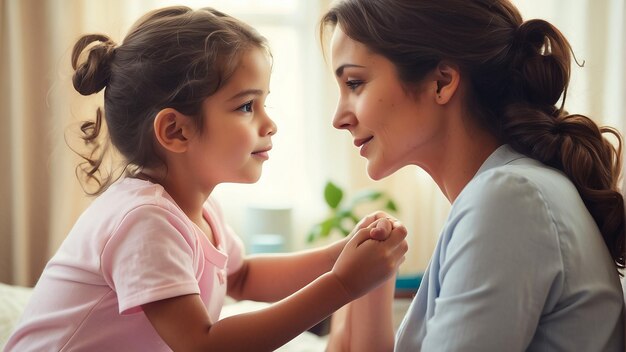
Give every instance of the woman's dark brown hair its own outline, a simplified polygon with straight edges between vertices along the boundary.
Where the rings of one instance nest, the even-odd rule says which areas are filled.
[[[390,60],[396,67],[400,80],[408,86],[417,85],[441,60],[448,60],[458,64],[462,72],[469,80],[471,95],[466,101],[474,116],[503,143],[507,143],[518,151],[564,172],[573,182],[603,235],[606,244],[618,268],[623,269],[625,262],[625,223],[624,202],[617,186],[621,169],[621,152],[622,138],[616,130],[610,127],[599,127],[586,116],[566,113],[563,109],[570,77],[571,46],[559,30],[546,21],[537,19],[524,22],[518,10],[507,0],[442,0],[430,1],[408,0],[344,0],[336,4],[321,20],[320,33],[323,38],[326,28],[339,25],[349,37]],[[613,135],[617,143],[617,148],[603,137],[604,132]]]
[[[153,147],[153,120],[157,113],[164,108],[172,108],[193,118],[198,128],[202,127],[202,102],[223,86],[235,71],[242,53],[253,47],[264,49],[269,54],[268,42],[252,28],[239,20],[210,8],[195,10],[185,7],[169,7],[149,12],[138,20],[128,34],[121,45],[117,46],[108,36],[100,34],[83,35],[74,45],[71,61],[74,70],[73,83],[76,90],[83,95],[94,94],[104,89],[104,116],[111,143],[124,157],[127,170],[158,166],[162,163]],[[88,193],[93,195],[103,192],[113,180],[112,174],[105,175],[100,169],[108,144],[100,146],[99,137],[102,130],[103,111],[98,107],[95,121],[85,121],[81,127],[81,137],[88,148],[87,152],[78,154],[85,160],[77,166],[77,174],[82,185],[95,182],[97,190]]]

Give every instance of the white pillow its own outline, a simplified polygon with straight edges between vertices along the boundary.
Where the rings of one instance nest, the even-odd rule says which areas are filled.
[[[0,350],[3,349],[9,336],[20,317],[25,306],[29,299],[32,292],[32,288],[8,285],[0,282]]]

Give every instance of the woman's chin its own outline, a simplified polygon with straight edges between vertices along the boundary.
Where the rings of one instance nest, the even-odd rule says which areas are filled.
[[[390,170],[383,168],[380,167],[375,164],[371,162],[367,164],[367,172],[369,177],[373,180],[377,181],[382,179],[388,176],[393,173],[394,170]]]
[[[369,177],[373,180],[377,181],[385,178],[393,174],[403,167],[410,165],[411,164],[403,162],[400,160],[385,158],[387,159],[376,159],[368,160],[367,165],[367,173]]]

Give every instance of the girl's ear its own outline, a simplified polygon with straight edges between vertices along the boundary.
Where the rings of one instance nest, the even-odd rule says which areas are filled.
[[[435,99],[438,104],[447,104],[457,91],[460,83],[460,71],[458,66],[442,61],[437,66],[434,71],[436,83],[436,97]]]
[[[190,118],[174,109],[170,108],[166,108],[158,112],[153,123],[154,132],[157,143],[167,150],[176,153],[181,153],[187,151],[188,142],[194,130],[194,125]]]

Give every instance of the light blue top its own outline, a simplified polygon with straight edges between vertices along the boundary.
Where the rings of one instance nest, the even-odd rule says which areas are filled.
[[[453,204],[418,292],[396,336],[396,351],[482,351],[624,351],[624,299],[618,274],[597,226],[572,183],[562,173],[518,153],[506,145],[497,149],[484,163]]]

